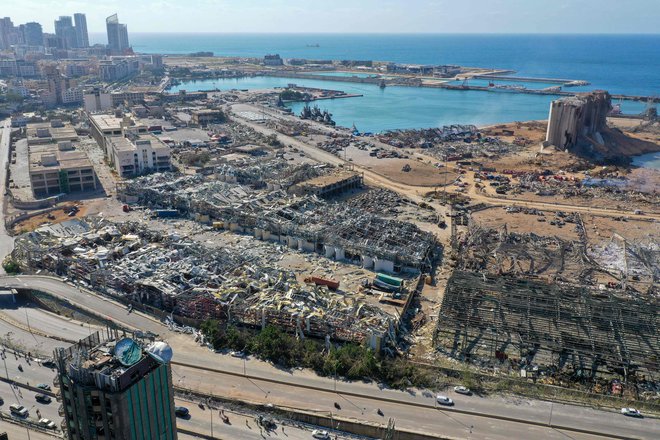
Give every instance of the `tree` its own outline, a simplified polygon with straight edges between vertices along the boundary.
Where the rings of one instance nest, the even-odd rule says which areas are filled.
[[[7,274],[17,274],[21,272],[20,265],[15,260],[10,257],[6,258],[3,263],[3,268]]]
[[[212,319],[207,319],[201,324],[200,330],[207,342],[211,343],[215,347],[216,342],[219,339],[220,333],[219,321]]]

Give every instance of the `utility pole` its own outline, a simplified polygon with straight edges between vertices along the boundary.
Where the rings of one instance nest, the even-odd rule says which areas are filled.
[[[208,399],[207,402],[207,406],[209,410],[211,421],[210,429],[211,437],[212,438],[214,438],[213,431],[213,409],[210,402],[210,399]]]
[[[6,359],[6,355],[3,354],[2,358],[3,360],[6,373],[6,377],[9,382],[8,367],[7,369]]]
[[[27,323],[29,332],[32,333],[32,332],[29,321],[28,313],[27,308],[25,309],[26,319]]]

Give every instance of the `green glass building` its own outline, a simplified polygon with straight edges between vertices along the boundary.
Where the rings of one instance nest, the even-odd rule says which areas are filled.
[[[65,419],[65,434],[72,440],[176,440],[177,436],[170,365],[171,349],[164,343],[156,343],[149,346],[130,338],[120,338],[116,331],[109,329],[105,332],[94,334],[67,349],[58,349],[55,353],[58,369],[58,374],[62,405],[60,409]],[[155,345],[159,345],[157,350],[151,349]],[[163,356],[163,346],[167,353]]]

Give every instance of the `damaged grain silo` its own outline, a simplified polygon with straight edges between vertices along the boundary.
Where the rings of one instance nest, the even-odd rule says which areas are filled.
[[[583,144],[603,144],[602,132],[607,129],[606,118],[611,109],[611,97],[607,91],[594,91],[552,101],[550,107],[548,127],[546,137],[546,145],[552,145],[562,150],[570,150]]]

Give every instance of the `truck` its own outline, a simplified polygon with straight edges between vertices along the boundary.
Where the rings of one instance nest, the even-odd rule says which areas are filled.
[[[318,285],[322,285],[326,286],[331,290],[336,290],[339,288],[340,282],[338,281],[323,278],[314,276],[310,276],[312,277],[306,277],[304,281],[311,284],[312,283],[318,286]]]

